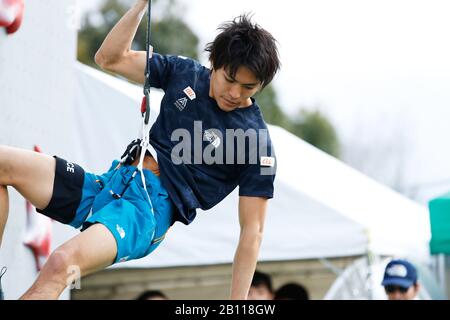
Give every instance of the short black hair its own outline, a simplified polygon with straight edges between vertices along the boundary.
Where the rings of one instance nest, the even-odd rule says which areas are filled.
[[[274,299],[277,300],[309,300],[309,296],[308,292],[305,287],[297,283],[287,283],[279,288],[275,293],[275,295]]]
[[[137,300],[147,300],[150,298],[156,297],[160,297],[164,299],[168,299],[168,298],[165,294],[158,290],[148,290],[150,291],[145,291],[139,295],[136,299]]]
[[[271,292],[273,292],[272,281],[270,275],[257,270],[256,270],[254,274],[252,279],[251,286],[256,287],[263,285],[267,287],[267,289]]]
[[[252,22],[250,14],[243,14],[230,21],[223,24],[217,29],[221,31],[217,36],[214,41],[208,44],[205,50],[210,53],[209,59],[212,64],[213,69],[217,70],[223,67],[234,78],[239,67],[244,66],[250,70],[262,84],[263,88],[271,82],[281,65],[275,38],[268,32],[256,24]]]

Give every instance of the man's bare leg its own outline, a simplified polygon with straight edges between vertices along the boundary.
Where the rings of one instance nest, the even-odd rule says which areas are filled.
[[[117,254],[117,245],[115,239],[110,231],[103,224],[96,224],[67,242],[53,252],[46,263],[43,267],[36,281],[32,286],[21,298],[33,300],[44,299],[57,299],[66,287],[71,284],[73,279],[71,277],[74,270],[79,270],[81,277],[94,272],[101,270],[112,264]]]
[[[2,238],[8,215],[8,199],[7,186],[12,186],[35,206],[40,209],[44,209],[50,201],[52,196],[56,162],[53,157],[43,154],[27,150],[4,146],[0,146],[0,244]]]
[[[24,294],[23,299],[56,299],[68,285],[68,278],[73,275],[68,273],[72,267],[79,269],[82,276],[104,268],[113,262],[117,253],[116,241],[110,231],[104,225],[96,224],[64,244],[53,252],[44,266],[32,287]],[[6,186],[12,186],[37,208],[46,209],[52,197],[56,163],[53,157],[43,154],[16,148],[0,146],[0,203],[0,230],[3,230],[6,222],[8,209],[7,202]]]

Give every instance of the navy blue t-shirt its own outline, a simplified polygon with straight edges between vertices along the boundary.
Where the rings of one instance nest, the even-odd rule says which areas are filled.
[[[276,166],[275,157],[267,128],[259,108],[254,100],[252,106],[227,112],[221,110],[214,99],[209,96],[210,82],[210,70],[192,59],[174,56],[164,56],[154,53],[150,61],[151,75],[151,86],[164,90],[165,94],[162,100],[160,112],[150,132],[150,142],[157,153],[162,182],[177,209],[174,220],[189,224],[195,219],[197,207],[207,211],[220,202],[239,185],[239,196],[250,196],[272,198]]]

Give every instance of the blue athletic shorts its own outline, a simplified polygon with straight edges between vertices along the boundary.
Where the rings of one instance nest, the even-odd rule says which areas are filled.
[[[56,168],[53,193],[52,198],[47,208],[38,211],[55,220],[83,230],[96,223],[100,223],[107,227],[116,239],[118,253],[114,263],[142,258],[156,249],[164,238],[167,231],[173,223],[174,206],[159,178],[149,170],[144,169],[147,191],[151,201],[150,203],[144,189],[140,173],[135,166],[123,165],[117,168],[119,161],[114,161],[107,173],[100,175],[85,172],[80,166],[55,156],[56,162]]]

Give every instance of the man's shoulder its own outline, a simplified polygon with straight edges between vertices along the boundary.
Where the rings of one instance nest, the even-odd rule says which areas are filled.
[[[250,107],[252,111],[249,115],[249,119],[248,123],[255,129],[267,129],[267,123],[265,122],[263,114],[261,109],[258,103],[255,99],[252,99],[253,105]]]
[[[166,54],[156,53],[157,52],[153,53],[152,59],[154,59],[158,61],[164,61],[169,64],[176,66],[182,67],[189,68],[189,67],[197,69],[207,69],[206,67],[201,64],[198,60],[181,55],[171,54]]]
[[[201,72],[207,70],[207,68],[203,66],[200,62],[195,59],[191,58],[181,55],[170,55],[171,59],[175,60],[176,63],[179,68],[177,68],[181,71]]]

